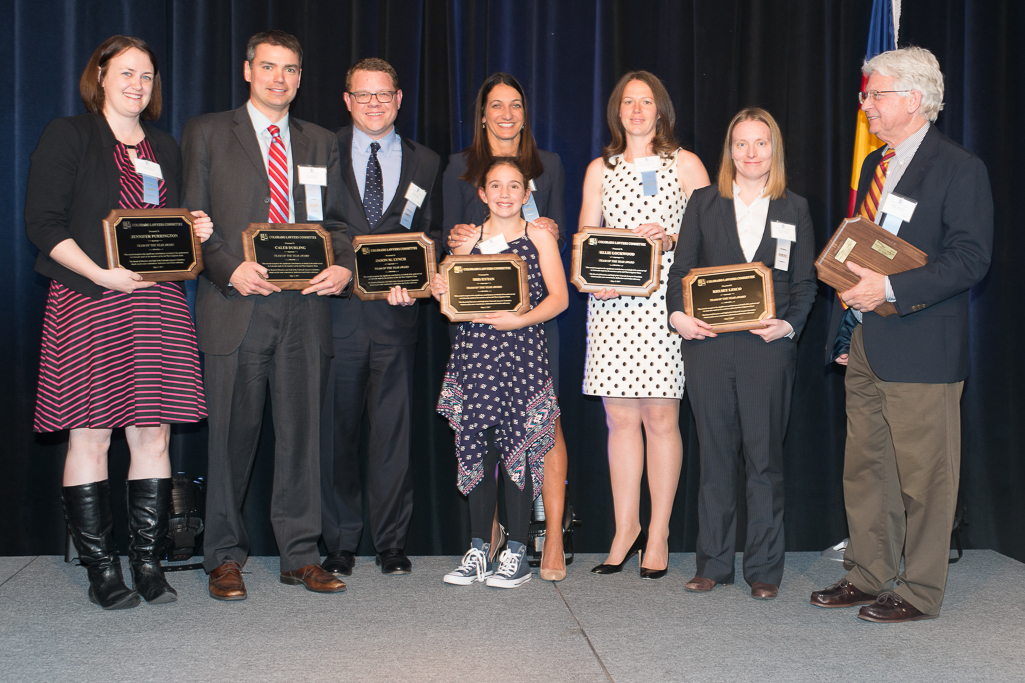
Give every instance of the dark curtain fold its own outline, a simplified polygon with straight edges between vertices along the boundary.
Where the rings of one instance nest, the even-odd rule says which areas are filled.
[[[790,189],[809,200],[819,248],[846,212],[861,61],[865,51],[871,0],[747,0],[644,2],[620,0],[499,2],[441,0],[246,2],[239,0],[134,3],[10,0],[0,12],[3,57],[12,67],[8,99],[0,111],[0,195],[6,248],[0,256],[0,280],[7,294],[0,305],[0,350],[7,368],[1,377],[0,516],[8,526],[0,538],[0,554],[59,553],[63,539],[59,495],[65,436],[32,434],[39,338],[47,281],[31,271],[35,250],[25,237],[22,212],[29,155],[48,120],[82,111],[77,80],[93,48],[111,34],[124,33],[142,36],[159,55],[166,108],[158,126],[177,136],[189,116],[241,106],[249,92],[241,74],[246,40],[257,31],[275,27],[294,33],[304,45],[303,81],[292,113],[331,129],[349,123],[342,96],[346,69],[359,58],[379,55],[396,66],[404,96],[398,130],[446,156],[467,146],[473,136],[472,103],[483,77],[498,70],[514,73],[526,87],[538,145],[561,154],[567,177],[567,230],[575,231],[583,173],[607,139],[606,100],[620,74],[646,68],[663,78],[675,104],[680,142],[697,153],[714,179],[727,122],[739,108],[755,104],[771,110],[784,131]],[[1025,8],[1014,0],[904,0],[899,43],[926,46],[937,55],[946,76],[946,103],[938,128],[982,157],[990,172],[996,203],[996,249],[990,275],[973,291],[972,368],[963,399],[962,493],[968,509],[968,544],[1025,559],[1025,503],[1016,493],[1025,480],[1019,444],[1023,436],[1022,359],[1013,346],[1023,333],[1014,277],[1024,238],[1012,225],[1013,193],[1025,179],[1014,157],[1023,142],[1020,124],[1025,58],[1014,41],[1025,25]],[[822,287],[799,347],[799,363],[786,449],[786,529],[788,550],[818,550],[846,535],[841,482],[845,425],[842,371],[821,364],[831,295]],[[407,550],[412,554],[461,553],[468,533],[465,504],[456,492],[452,434],[433,410],[449,350],[447,324],[432,303],[424,303],[414,403],[415,512]],[[570,499],[584,524],[576,533],[576,550],[604,552],[612,536],[613,520],[601,402],[581,395],[587,298],[571,294],[570,308],[561,319],[561,400],[570,455]],[[686,458],[672,523],[671,550],[693,550],[696,535],[697,443],[686,397],[680,411]],[[273,435],[267,419],[246,508],[255,555],[277,552],[268,521]],[[176,468],[201,477],[206,469],[205,424],[174,428],[173,459]],[[128,451],[118,435],[111,452],[111,482],[122,491]]]

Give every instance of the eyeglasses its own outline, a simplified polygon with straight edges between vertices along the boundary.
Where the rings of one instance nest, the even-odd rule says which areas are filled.
[[[363,91],[358,92],[351,92],[349,93],[355,100],[359,104],[368,104],[372,97],[376,97],[379,103],[384,104],[390,103],[397,91],[382,91],[374,93]]]
[[[913,92],[910,90],[892,90],[886,91],[871,90],[867,91],[862,91],[858,93],[859,104],[864,104],[871,95],[872,101],[879,101],[882,95],[889,93],[902,93]]]

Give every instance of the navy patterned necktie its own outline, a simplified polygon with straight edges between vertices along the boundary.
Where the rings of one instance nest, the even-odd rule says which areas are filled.
[[[373,228],[381,218],[383,211],[383,180],[381,167],[377,157],[377,153],[381,146],[378,142],[371,142],[371,151],[367,165],[363,202],[366,214],[370,227]]]

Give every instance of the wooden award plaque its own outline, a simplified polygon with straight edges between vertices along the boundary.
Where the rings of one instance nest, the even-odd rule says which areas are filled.
[[[526,262],[517,254],[503,254],[448,256],[440,264],[439,271],[446,279],[449,290],[441,297],[440,310],[451,322],[462,322],[479,318],[490,312],[509,311],[518,314],[530,309]]]
[[[201,244],[199,237],[195,235],[193,224],[195,219],[187,209],[180,208],[160,209],[115,209],[102,221],[106,245],[108,268],[121,267],[141,275],[143,281],[160,282],[195,279],[203,268]]]
[[[352,240],[355,254],[354,294],[362,300],[386,300],[391,287],[398,286],[405,288],[411,298],[426,298],[431,296],[431,281],[436,271],[435,243],[422,232],[375,235],[359,235]]]
[[[845,218],[815,262],[818,278],[839,292],[847,291],[859,283],[860,279],[846,267],[846,262],[850,261],[884,275],[890,275],[926,265],[928,260],[925,253],[879,226],[863,217]],[[874,312],[884,317],[897,313],[893,303],[885,302],[875,308]]]
[[[715,333],[757,329],[763,327],[760,321],[775,317],[774,292],[772,282],[772,269],[759,262],[691,269],[683,281],[683,296],[685,313],[709,324]]]
[[[628,230],[613,228],[585,227],[574,235],[571,262],[571,282],[582,292],[596,292],[606,288],[613,289],[620,295],[648,297],[659,287],[661,272],[662,241],[637,235]]]
[[[302,290],[308,287],[311,279],[334,263],[331,234],[320,224],[286,224],[252,223],[242,233],[243,247],[246,260],[256,262],[268,269],[267,281],[284,290]]]

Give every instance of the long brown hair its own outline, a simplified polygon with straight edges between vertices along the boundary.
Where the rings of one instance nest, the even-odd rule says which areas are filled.
[[[614,156],[623,153],[626,148],[625,129],[620,118],[620,109],[625,89],[631,81],[639,81],[645,83],[651,89],[656,106],[658,118],[656,122],[654,137],[651,144],[655,153],[661,157],[667,158],[677,150],[679,145],[675,135],[675,112],[672,102],[666,89],[658,77],[647,71],[632,71],[622,76],[610,96],[607,107],[607,120],[612,136],[610,143],[603,150],[603,161],[607,168],[615,168],[610,160]]]
[[[85,108],[94,114],[103,115],[105,100],[105,94],[101,83],[107,72],[111,60],[131,48],[135,48],[147,54],[152,63],[154,76],[151,98],[147,106],[141,113],[140,118],[144,120],[156,120],[160,116],[162,108],[161,81],[156,56],[152,49],[142,40],[136,37],[115,35],[105,41],[95,50],[85,68],[80,79],[80,92]]]
[[[510,86],[518,92],[523,106],[524,124],[520,134],[520,140],[517,158],[518,166],[528,178],[537,178],[545,171],[538,153],[536,142],[531,132],[529,110],[523,89],[515,77],[508,73],[496,72],[486,79],[479,90],[474,107],[473,119],[475,127],[474,138],[467,152],[467,171],[459,178],[478,188],[482,177],[490,167],[494,159],[483,122],[486,103],[491,91],[499,84]]]
[[[763,123],[769,128],[772,147],[771,165],[765,191],[771,199],[775,200],[784,197],[786,188],[785,155],[781,130],[771,114],[762,108],[748,107],[737,113],[730,122],[724,142],[722,156],[718,174],[717,184],[721,196],[728,199],[733,199],[733,184],[736,174],[736,167],[732,157],[732,137],[735,127],[744,121],[758,121]]]

